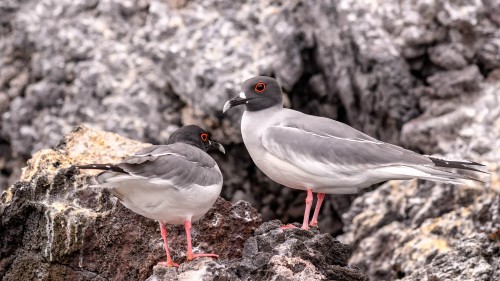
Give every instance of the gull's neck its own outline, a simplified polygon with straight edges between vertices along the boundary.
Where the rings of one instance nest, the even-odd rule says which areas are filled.
[[[274,106],[264,109],[257,111],[251,111],[245,110],[243,114],[241,124],[241,128],[242,134],[244,141],[253,138],[259,138],[265,130],[270,126],[280,123],[282,118],[280,118],[281,114],[280,114],[283,110],[283,105]]]

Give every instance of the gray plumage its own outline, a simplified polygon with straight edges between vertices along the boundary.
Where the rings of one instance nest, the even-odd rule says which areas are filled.
[[[356,193],[361,188],[386,180],[419,178],[454,183],[459,183],[465,180],[474,179],[444,170],[447,168],[455,168],[483,172],[472,167],[482,164],[468,161],[452,161],[421,155],[398,146],[382,142],[344,124],[330,119],[304,114],[300,112],[283,108],[281,89],[275,80],[269,77],[259,76],[243,82],[242,93],[225,104],[223,112],[236,105],[245,105],[246,109],[243,115],[241,128],[244,142],[252,158],[258,167],[273,180],[289,187],[323,193]]]
[[[300,165],[299,157],[315,159],[325,164],[332,163],[342,165],[348,169],[357,166],[365,168],[375,167],[386,165],[429,165],[433,162],[428,158],[394,145],[379,141],[344,124],[330,119],[312,116],[296,112],[295,116],[275,126],[268,126],[262,138],[263,146],[270,152],[284,160],[290,161]]]
[[[115,165],[125,172],[107,171],[103,172],[96,177],[97,181],[101,184],[105,183],[111,176],[119,176],[125,173],[134,177],[152,180],[162,180],[171,182],[171,187],[177,189],[188,188],[195,184],[202,186],[207,186],[222,182],[222,176],[214,159],[203,151],[193,146],[182,143],[176,143],[166,146],[157,145],[145,148],[139,151],[122,162]]]

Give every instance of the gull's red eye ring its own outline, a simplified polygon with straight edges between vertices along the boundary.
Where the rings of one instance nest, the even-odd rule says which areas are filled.
[[[266,84],[262,82],[260,82],[256,84],[254,90],[256,91],[254,92],[260,93],[264,92],[266,89]]]
[[[201,140],[204,142],[206,142],[208,139],[208,134],[206,133],[202,133],[200,136]]]

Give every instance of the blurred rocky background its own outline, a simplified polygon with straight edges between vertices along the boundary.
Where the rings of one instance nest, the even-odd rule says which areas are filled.
[[[20,179],[21,169],[34,152],[57,145],[65,134],[80,124],[112,132],[143,142],[164,144],[171,132],[185,124],[198,124],[213,132],[213,138],[225,144],[228,155],[217,158],[226,179],[222,197],[234,203],[241,199],[248,201],[261,213],[264,221],[277,218],[285,222],[300,221],[305,194],[272,183],[252,163],[241,141],[239,126],[241,112],[231,110],[226,117],[220,113],[225,100],[237,94],[241,82],[254,75],[275,76],[283,86],[288,106],[304,112],[339,120],[382,140],[407,147],[421,153],[468,159],[484,163],[491,175],[481,175],[484,186],[461,187],[423,182],[391,182],[359,196],[328,196],[322,211],[320,230],[338,236],[353,249],[352,263],[367,271],[373,279],[441,280],[457,278],[461,280],[500,280],[499,257],[500,69],[500,0],[387,0],[290,1],[88,0],[1,0],[0,6],[0,189],[5,189]]]

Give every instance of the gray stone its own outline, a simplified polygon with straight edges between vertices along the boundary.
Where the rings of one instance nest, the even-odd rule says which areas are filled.
[[[370,280],[357,269],[348,266],[347,261],[350,254],[349,248],[339,242],[328,234],[321,234],[300,229],[290,229],[285,231],[279,228],[281,223],[273,221],[261,225],[255,232],[254,236],[249,238],[245,244],[242,259],[229,261],[219,260],[200,259],[181,265],[178,270],[168,269],[155,265],[153,275],[146,279],[150,281],[171,280],[304,280]]]
[[[485,43],[478,51],[478,57],[479,59],[486,69],[491,69],[500,68],[500,34],[497,34],[497,36],[485,42]]]
[[[434,88],[434,94],[438,97],[450,97],[469,94],[476,94],[480,87],[480,82],[484,79],[479,70],[477,66],[473,65],[468,67],[461,70],[454,70],[442,72],[439,72],[427,78],[427,82]]]
[[[500,158],[497,152],[500,148],[498,122],[500,115],[500,104],[497,93],[500,89],[500,83],[485,84],[483,89],[476,93],[469,104],[458,106],[447,114],[435,115],[438,111],[429,109],[422,117],[406,124],[403,130],[404,139],[429,154],[441,151],[448,151],[442,157],[473,159],[486,165],[485,170],[492,174],[478,175],[484,184],[479,183],[460,186],[455,186],[422,181],[391,181],[381,186],[376,190],[366,193],[355,199],[351,208],[344,216],[345,232],[339,239],[355,248],[350,263],[368,271],[373,279],[393,280],[403,278],[408,280],[496,280],[500,275],[498,253],[498,231],[500,224],[499,165]],[[458,99],[454,99],[455,105]]]
[[[468,65],[467,56],[465,53],[467,48],[461,44],[443,44],[430,48],[428,52],[430,60],[435,64],[445,69],[459,69],[464,67]]]
[[[437,255],[430,264],[420,268],[410,275],[402,279],[406,281],[417,280],[428,280],[432,277],[438,280],[496,280],[500,277],[500,273],[498,269],[498,264],[500,263],[499,252],[499,246],[493,243],[497,238],[488,237],[486,234],[475,233],[475,234],[460,239],[456,241],[454,249],[446,253]]]

